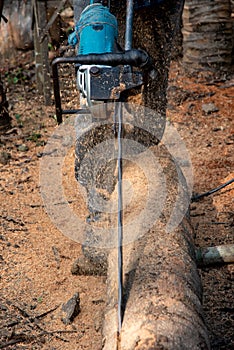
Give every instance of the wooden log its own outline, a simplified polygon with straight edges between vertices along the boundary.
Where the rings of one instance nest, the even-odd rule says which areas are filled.
[[[206,266],[214,264],[233,263],[234,263],[234,244],[226,244],[228,245],[223,245],[211,247],[202,248],[198,248],[196,252],[196,257],[199,268],[200,267]]]
[[[124,309],[122,329],[119,340],[117,334],[118,327],[117,320],[117,282],[116,259],[116,251],[111,253],[108,259],[109,265],[108,271],[107,306],[103,331],[104,339],[104,350],[133,350],[154,349],[181,350],[210,349],[209,342],[203,317],[202,304],[202,289],[196,263],[192,226],[188,214],[172,232],[167,232],[167,226],[178,192],[178,185],[177,181],[178,175],[175,162],[160,149],[160,164],[163,168],[167,185],[167,196],[165,206],[162,213],[157,221],[149,231],[139,239],[124,246],[123,252],[124,260]],[[126,171],[132,180],[132,188],[137,187],[137,176],[132,176],[136,170],[127,167]],[[134,233],[144,228],[144,222],[140,222],[139,227],[133,226]],[[141,203],[142,199],[139,197],[136,202]],[[140,197],[144,191],[141,187]],[[157,208],[157,202],[155,198],[155,209]],[[186,198],[186,189],[183,194]]]

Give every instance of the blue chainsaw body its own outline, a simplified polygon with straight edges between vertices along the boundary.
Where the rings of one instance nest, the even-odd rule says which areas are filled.
[[[112,14],[107,6],[103,6],[101,2],[90,1],[90,4],[82,12],[78,21],[75,25],[75,31],[69,36],[68,41],[70,45],[77,46],[77,56],[87,56],[118,53],[117,47],[118,33],[118,25],[116,17]],[[134,71],[130,67],[127,69],[123,62],[122,66],[115,67],[111,64],[108,65],[88,64],[79,65],[77,71],[77,85],[80,92],[81,100],[82,105],[84,100],[88,106],[92,105],[95,101],[118,100],[122,91],[142,86],[143,78],[142,72]],[[134,7],[138,9],[142,7],[159,4],[162,0],[146,1],[139,0],[134,2]]]
[[[79,41],[78,55],[96,54],[109,53],[114,52],[117,39],[118,35],[118,26],[117,21],[115,16],[110,13],[108,8],[98,3],[92,4],[86,7],[82,13],[79,21],[75,27],[75,32],[69,36],[69,44],[75,46]]]
[[[77,45],[79,42],[78,54],[83,55],[95,53],[96,54],[109,53],[114,52],[117,40],[118,34],[118,26],[116,17],[110,13],[108,7],[104,6],[100,3],[93,4],[91,0],[91,4],[85,8],[81,14],[79,21],[75,25],[75,32],[70,35],[68,39],[69,44],[73,46]],[[134,8],[139,9],[151,6],[158,5],[164,0],[134,0]]]

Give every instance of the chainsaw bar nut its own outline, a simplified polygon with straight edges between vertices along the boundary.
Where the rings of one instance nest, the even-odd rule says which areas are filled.
[[[96,76],[100,75],[100,71],[101,72],[99,67],[95,66],[94,66],[90,68],[90,73],[92,76]]]

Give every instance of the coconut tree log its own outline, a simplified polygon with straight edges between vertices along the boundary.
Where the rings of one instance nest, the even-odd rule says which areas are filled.
[[[186,0],[185,3],[183,15],[183,65],[191,72],[200,70],[213,71],[218,72],[218,70],[227,71],[230,69],[232,58],[232,52],[233,42],[232,35],[233,33],[231,13],[231,5],[230,0],[219,0],[215,1],[203,0]]]
[[[193,237],[193,232],[188,213],[181,222],[172,232],[168,232],[167,226],[178,192],[178,168],[175,164],[173,159],[162,150],[156,146],[150,149],[161,155],[160,162],[166,177],[167,189],[167,196],[164,208],[158,220],[148,232],[134,242],[125,245],[123,249],[124,264],[124,305],[122,329],[118,339],[117,303],[118,299],[117,284],[117,254],[116,249],[112,250],[108,258],[107,293],[107,307],[105,313],[105,319],[103,331],[104,341],[104,350],[133,350],[166,349],[181,350],[210,349],[206,327],[204,323],[202,308],[202,288],[197,268]],[[126,169],[125,176],[129,175],[132,180],[133,188],[137,187],[137,176],[132,176],[136,170],[133,166]],[[140,222],[138,227],[134,225],[133,230],[138,233],[144,226],[144,222]],[[186,201],[186,184],[182,184],[184,200]],[[155,197],[155,211],[158,204]],[[144,192],[142,186],[139,196]],[[141,202],[140,196],[136,202]]]

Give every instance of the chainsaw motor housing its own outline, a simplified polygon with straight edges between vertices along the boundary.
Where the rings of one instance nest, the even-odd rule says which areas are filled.
[[[109,53],[114,52],[118,36],[118,26],[116,17],[112,14],[110,12],[108,8],[99,3],[95,3],[86,7],[81,14],[80,18],[78,22],[75,26],[75,32],[70,35],[68,40],[70,44],[74,46],[79,42],[78,49],[78,55],[97,54]]]
[[[118,37],[118,25],[116,17],[112,14],[110,12],[108,7],[104,6],[100,3],[93,3],[86,7],[81,14],[80,18],[75,27],[75,32],[70,35],[69,42],[73,44],[78,44],[77,54],[82,55],[97,54],[114,53],[116,49],[116,45]],[[81,93],[82,101],[85,97],[88,106],[90,106],[94,100],[106,100],[111,97],[109,89],[111,84],[116,85],[115,81],[116,77],[113,67],[109,66],[98,66],[80,65],[77,70],[77,86]],[[97,76],[99,77],[99,83],[104,83],[100,79],[100,77],[104,71],[109,71],[109,79],[104,74],[104,78],[108,80],[101,89],[97,89],[95,84]]]

